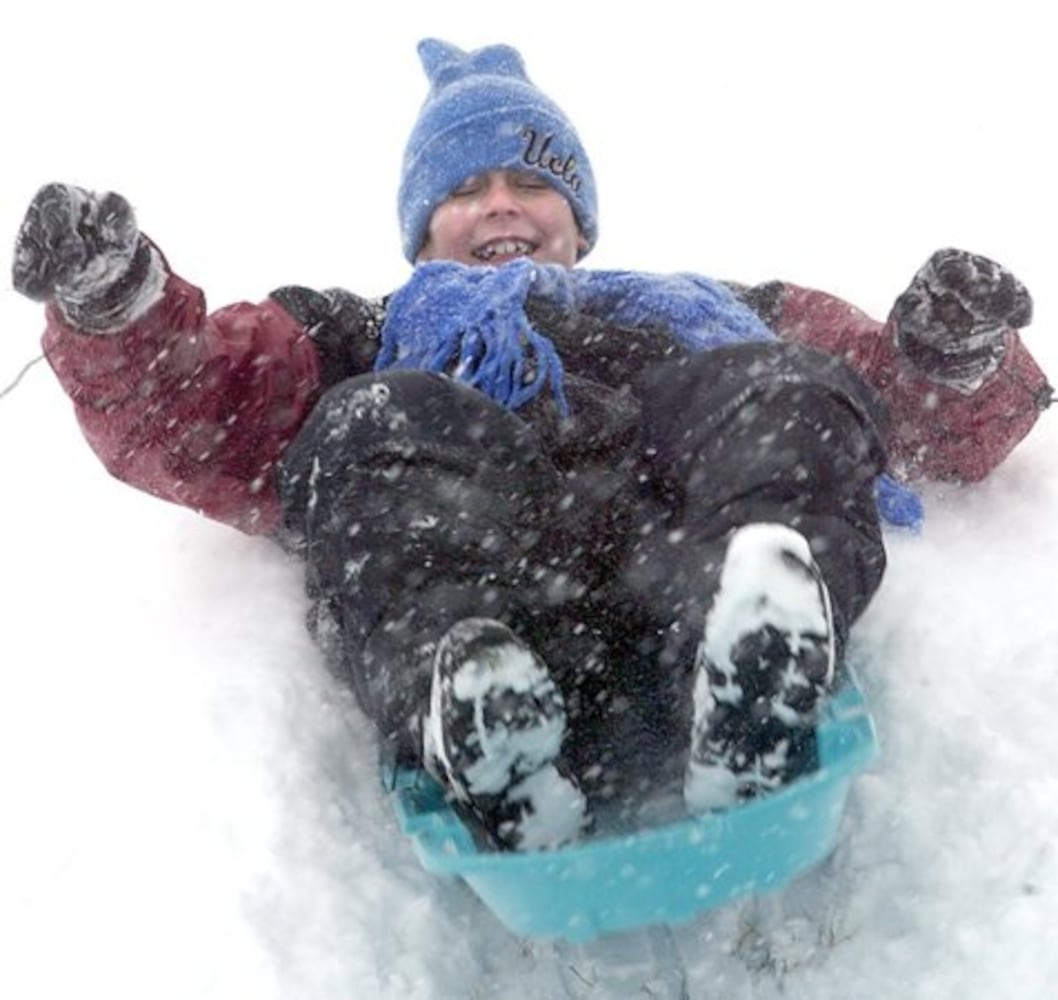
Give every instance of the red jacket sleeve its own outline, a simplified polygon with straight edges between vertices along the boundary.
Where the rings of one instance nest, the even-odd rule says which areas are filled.
[[[207,316],[203,292],[170,273],[161,299],[126,329],[112,334],[86,334],[68,325],[58,307],[49,305],[43,343],[46,356],[72,402],[85,437],[108,470],[119,479],[159,497],[184,505],[250,534],[272,533],[280,521],[275,466],[319,395],[319,363],[315,347],[302,327],[274,301],[235,304]]]
[[[845,302],[824,293],[794,285],[784,285],[775,321],[776,332],[783,338],[798,341],[844,358],[878,390],[888,406],[891,422],[889,442],[890,469],[902,477],[968,482],[983,479],[1006,457],[1034,425],[1049,396],[1047,380],[1014,329],[1006,333],[1006,349],[1000,368],[970,393],[928,379],[898,350],[893,330]]]

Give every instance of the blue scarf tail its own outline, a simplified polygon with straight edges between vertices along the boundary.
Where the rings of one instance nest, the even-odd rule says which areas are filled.
[[[532,328],[525,313],[525,304],[536,278],[536,267],[528,261],[517,261],[500,268],[468,267],[450,262],[431,262],[418,266],[409,281],[390,298],[375,370],[390,368],[419,369],[445,373],[473,387],[507,408],[515,409],[539,395],[548,384],[564,417],[570,414],[564,391],[562,362],[551,340]]]
[[[514,410],[535,398],[548,386],[563,418],[571,414],[564,390],[564,367],[553,342],[530,325],[525,308],[530,297],[570,312],[579,312],[625,327],[668,331],[686,350],[700,351],[728,344],[776,339],[766,325],[723,284],[694,274],[657,275],[643,272],[576,270],[521,259],[498,267],[471,267],[448,261],[433,261],[418,265],[409,281],[389,299],[375,371],[397,368],[442,372],[481,391],[503,406]],[[879,512],[890,523],[917,530],[922,522],[922,505],[915,494],[886,475],[875,485]]]

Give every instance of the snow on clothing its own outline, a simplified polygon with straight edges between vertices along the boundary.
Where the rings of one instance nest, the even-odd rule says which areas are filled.
[[[370,372],[379,354],[383,311],[345,292],[284,288],[260,305],[240,303],[207,316],[201,292],[170,273],[162,298],[123,332],[89,336],[69,326],[58,308],[49,306],[45,348],[94,449],[117,477],[249,532],[276,534],[304,551],[318,637],[353,683],[395,754],[412,759],[419,751],[415,727],[428,683],[428,651],[454,617],[485,614],[508,619],[550,664],[580,715],[582,767],[608,760],[618,772],[622,753],[636,745],[659,766],[670,759],[674,739],[686,740],[686,668],[715,576],[714,550],[727,529],[753,519],[791,522],[810,538],[846,630],[878,586],[884,560],[869,484],[883,464],[873,396],[846,366],[795,346],[758,341],[692,355],[652,321],[631,329],[612,322],[613,301],[570,312],[556,296],[528,297],[527,316],[556,349],[572,420],[562,421],[547,396],[529,400],[517,414],[449,378],[423,371]],[[763,299],[780,333],[845,354],[889,396],[898,429],[926,423],[947,428],[935,455],[918,452],[919,437],[898,432],[896,460],[920,471],[977,478],[1006,454],[1036,416],[1031,394],[1044,380],[1014,336],[1000,371],[979,391],[999,433],[946,423],[969,412],[943,388],[916,377],[881,326],[829,296],[790,286],[772,287]],[[992,445],[983,457],[951,444],[971,432]]]
[[[391,370],[341,381],[323,397],[283,460],[281,492],[306,559],[318,634],[336,665],[348,672],[362,702],[397,757],[415,762],[435,645],[451,623],[474,614],[503,620],[547,662],[570,708],[571,764],[586,792],[613,793],[624,779],[674,777],[682,770],[689,729],[691,668],[729,529],[756,519],[790,522],[814,542],[844,627],[861,612],[880,581],[884,559],[871,485],[883,461],[871,394],[846,366],[797,346],[771,342],[735,345],[649,363],[642,377],[624,392],[568,374],[571,407],[587,395],[601,399],[601,435],[584,438],[530,412],[516,414],[451,378],[416,370]],[[623,397],[621,408],[606,403],[609,395]]]
[[[1001,359],[995,372],[978,383],[966,386],[949,385],[927,378],[899,349],[892,319],[882,325],[855,307],[835,297],[794,285],[774,282],[748,290],[747,296],[768,324],[785,340],[804,343],[841,357],[866,378],[886,402],[890,417],[888,448],[890,469],[900,478],[969,482],[981,481],[1002,462],[1033,427],[1041,411],[1049,405],[1052,388],[1015,329],[1006,330]]]
[[[298,299],[305,314],[301,323],[273,297],[257,304],[239,303],[208,314],[202,292],[170,272],[161,300],[118,335],[85,337],[54,303],[48,306],[43,349],[73,403],[87,439],[109,470],[118,478],[162,498],[180,503],[249,533],[271,534],[280,522],[275,479],[276,464],[322,390],[352,372],[370,371],[377,356],[381,314],[358,297],[338,291],[287,290],[286,299]],[[840,299],[818,291],[776,282],[744,291],[745,297],[780,336],[841,355],[879,391],[890,413],[889,457],[893,471],[935,479],[976,482],[998,465],[1035,424],[1048,383],[1015,330],[1007,332],[1005,354],[998,371],[971,394],[928,380],[898,351],[892,330]],[[640,365],[636,338],[618,342],[602,339],[594,345],[627,381]]]
[[[47,326],[43,341],[46,357],[75,405],[78,421],[91,447],[113,476],[158,497],[176,502],[251,534],[273,533],[280,519],[275,483],[275,466],[319,395],[320,361],[309,334],[277,303],[237,304],[207,316],[202,292],[170,273],[160,302],[117,334],[85,334],[69,325],[56,303],[46,306]]]

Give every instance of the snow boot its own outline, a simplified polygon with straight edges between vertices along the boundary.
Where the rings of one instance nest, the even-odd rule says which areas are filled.
[[[720,581],[697,653],[690,755],[684,781],[684,798],[688,810],[695,813],[729,806],[774,789],[816,766],[815,722],[818,708],[833,680],[837,656],[835,631],[829,593],[803,535],[781,524],[760,523],[746,526],[734,532],[728,545]]]
[[[568,726],[563,697],[543,662],[502,622],[485,618],[468,618],[455,623],[443,637],[435,653],[429,713],[424,726],[424,760],[427,768],[450,789],[455,799],[483,825],[490,838],[501,848],[524,850],[552,848],[576,838],[591,825],[586,798],[558,760]]]

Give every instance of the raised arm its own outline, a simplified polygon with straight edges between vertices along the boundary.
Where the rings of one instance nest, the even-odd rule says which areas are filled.
[[[885,324],[833,295],[787,283],[775,282],[740,290],[740,294],[782,338],[801,342],[847,359],[879,392],[891,410],[890,461],[893,471],[905,477],[967,482],[983,479],[1013,450],[1052,401],[1053,390],[1018,332],[1031,321],[1032,303],[1026,288],[1008,271],[985,257],[947,248],[933,253],[895,303]]]
[[[231,305],[208,316],[202,291],[173,274],[158,249],[140,233],[128,201],[115,194],[100,195],[55,183],[41,189],[31,203],[17,238],[13,274],[15,289],[46,304],[45,354],[73,404],[85,436],[108,470],[119,479],[159,497],[184,505],[249,533],[270,533],[278,524],[279,512],[274,480],[276,463],[318,396],[320,359],[307,330],[274,300]]]

